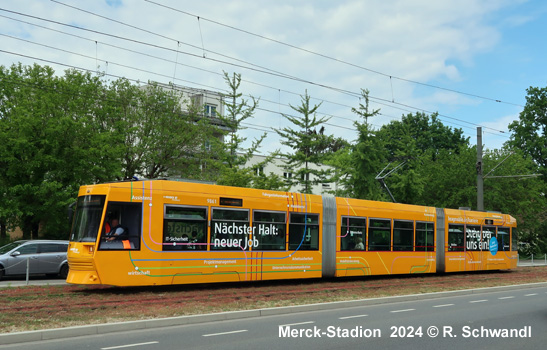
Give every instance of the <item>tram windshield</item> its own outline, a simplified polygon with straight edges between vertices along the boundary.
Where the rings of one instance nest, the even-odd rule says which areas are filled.
[[[70,237],[70,241],[77,242],[96,242],[105,202],[106,195],[88,195],[79,197],[77,202],[72,229]]]

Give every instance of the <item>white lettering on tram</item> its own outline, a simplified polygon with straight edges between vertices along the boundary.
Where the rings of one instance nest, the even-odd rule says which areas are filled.
[[[215,235],[213,242],[213,247],[228,248],[241,248],[245,250],[250,247],[256,247],[260,244],[255,235],[264,236],[275,236],[279,235],[279,228],[273,224],[258,224],[254,227],[247,224],[238,224],[234,222],[230,223],[222,222],[215,222],[214,225],[213,235]],[[236,235],[252,235],[252,237],[248,239],[245,237],[233,237]],[[223,238],[218,235],[226,235],[229,237]]]
[[[132,200],[147,200],[151,201],[152,199],[152,198],[150,195],[149,197],[145,196],[132,196]]]

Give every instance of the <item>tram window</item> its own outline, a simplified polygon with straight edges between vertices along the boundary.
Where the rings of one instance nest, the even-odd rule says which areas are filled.
[[[497,235],[498,247],[498,251],[509,251],[510,249],[510,229],[507,227],[499,227],[498,230]]]
[[[449,225],[448,240],[448,251],[464,251],[464,225],[451,224]]]
[[[433,222],[417,222],[416,225],[415,251],[435,251],[434,236],[435,228]]]
[[[368,238],[368,251],[391,251],[391,220],[381,219],[369,219]]]
[[[341,220],[341,250],[345,251],[350,250],[365,250],[366,242],[366,218],[342,217]]]
[[[490,241],[492,237],[496,238],[496,227],[494,226],[483,226],[482,228],[481,243],[481,250],[485,251],[489,251],[490,249]],[[501,249],[498,243],[498,250]]]
[[[467,225],[465,228],[466,245],[465,246],[467,251],[478,251],[482,250],[481,237],[481,227],[477,225]]]
[[[253,246],[253,250],[286,250],[286,212],[253,211],[253,245],[256,241],[257,246]]]
[[[141,223],[142,203],[138,202],[109,202],[108,204],[103,227],[101,231],[101,238],[99,246],[99,250],[139,250],[141,239]]]
[[[248,250],[253,243],[249,244],[249,236],[252,232],[252,228],[249,223],[249,209],[236,209],[212,208],[211,235],[211,249],[216,250]]]
[[[518,233],[516,228],[512,228],[511,233],[511,251],[518,251]]]
[[[404,221],[394,220],[393,239],[393,251],[413,251],[414,231],[414,221]]]
[[[207,208],[176,206],[169,205],[165,206],[163,230],[163,251],[194,250],[207,250],[207,245],[206,241],[207,235]]]
[[[312,214],[290,213],[289,234],[289,250],[319,250],[319,214]]]

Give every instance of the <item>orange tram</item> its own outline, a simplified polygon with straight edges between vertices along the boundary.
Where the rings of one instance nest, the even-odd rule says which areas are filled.
[[[517,242],[516,221],[512,216],[505,214],[450,209],[333,197],[164,180],[146,180],[81,186],[75,209],[68,253],[69,271],[67,282],[75,284],[101,284],[123,286],[163,285],[219,282],[401,274],[409,274],[511,269],[517,265]]]

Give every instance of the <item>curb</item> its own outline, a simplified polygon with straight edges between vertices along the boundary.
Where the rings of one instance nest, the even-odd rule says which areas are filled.
[[[216,313],[208,314],[133,321],[61,328],[22,332],[0,334],[0,345],[69,338],[73,337],[104,334],[127,331],[158,328],[160,327],[177,326],[255,317],[260,317],[295,313],[346,308],[353,308],[359,306],[367,306],[398,302],[403,302],[475,294],[506,291],[517,289],[528,289],[540,287],[547,287],[547,282],[540,282],[527,284],[452,291],[408,295],[334,302],[272,308]]]

